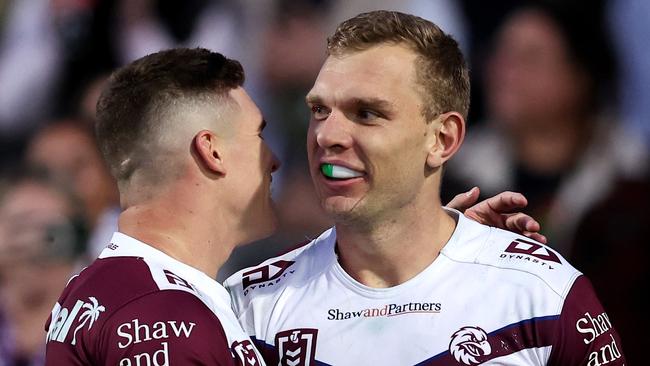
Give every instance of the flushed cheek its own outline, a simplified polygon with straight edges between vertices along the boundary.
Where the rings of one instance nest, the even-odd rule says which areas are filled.
[[[318,148],[316,143],[311,134],[309,134],[307,140],[307,149],[308,159],[310,163],[313,162],[313,159],[317,149]]]
[[[372,160],[372,174],[369,175],[370,181],[373,185],[377,185],[381,184],[392,185],[394,189],[403,182],[415,179],[419,176],[423,175],[424,168],[426,161],[426,154],[422,152],[408,151],[403,148],[394,151],[375,156]]]

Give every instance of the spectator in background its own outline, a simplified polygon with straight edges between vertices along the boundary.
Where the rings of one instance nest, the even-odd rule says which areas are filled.
[[[5,164],[15,160],[20,153],[25,138],[34,130],[39,127],[38,123],[53,110],[52,100],[56,92],[56,85],[60,81],[63,64],[62,45],[56,34],[51,7],[48,0],[8,0],[3,3],[4,13],[0,23],[0,144],[1,148],[0,163]]]
[[[116,31],[113,40],[116,47],[120,64],[125,64],[148,54],[171,47],[184,45],[189,46],[200,46],[226,53],[236,55],[238,50],[239,31],[242,27],[240,10],[237,2],[227,1],[187,0],[183,1],[169,0],[117,0],[116,11],[113,26]]]
[[[114,66],[113,48],[109,41],[109,34],[113,34],[108,24],[114,1],[87,0],[83,1],[57,0],[4,0],[0,6],[0,150],[0,169],[15,165],[23,151],[26,142],[34,132],[43,126],[43,122],[73,113],[80,89],[98,74],[111,70]]]
[[[529,2],[513,11],[498,32],[485,77],[486,101],[489,123],[482,128],[470,129],[464,147],[450,165],[447,178],[447,186],[477,184],[488,195],[507,189],[523,192],[529,199],[529,209],[532,216],[539,218],[550,243],[565,255],[569,255],[574,230],[584,212],[615,185],[617,178],[642,174],[647,167],[647,158],[642,143],[626,133],[615,116],[606,114],[614,75],[614,61],[597,6],[572,7],[574,3]]]
[[[106,84],[109,76],[109,74],[102,74],[96,76],[86,84],[84,86],[80,91],[79,95],[78,102],[73,113],[75,115],[80,119],[86,122],[91,130],[94,130],[94,126],[96,119],[96,104],[102,90]]]
[[[650,21],[650,2],[646,0],[609,0],[607,12],[610,22],[610,29],[614,37],[620,59],[621,69],[621,76],[617,88],[620,94],[620,113],[625,117],[625,121],[634,133],[639,133],[643,135],[647,149],[650,150],[650,92]]]
[[[50,313],[51,307],[77,265],[77,260],[84,251],[86,235],[85,225],[80,203],[66,188],[43,176],[24,174],[13,178],[0,193],[0,365],[39,365],[43,363],[44,351],[44,341],[43,324]]]
[[[120,210],[116,184],[106,166],[97,146],[92,126],[82,120],[66,119],[53,122],[37,133],[29,143],[26,152],[26,160],[29,165],[45,170],[56,179],[70,186],[81,200],[91,231],[88,249],[88,259],[94,259],[108,242],[112,234],[117,229],[117,219]]]

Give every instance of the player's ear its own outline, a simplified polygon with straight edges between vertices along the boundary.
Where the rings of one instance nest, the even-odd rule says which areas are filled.
[[[441,166],[454,155],[461,145],[465,135],[465,121],[461,114],[457,112],[447,112],[438,116],[436,121],[430,122],[432,137],[427,157],[427,165],[432,168],[437,168]]]
[[[195,136],[193,140],[193,146],[196,153],[196,160],[203,169],[211,173],[221,175],[226,175],[226,169],[223,159],[219,137],[214,132],[207,130],[200,130]]]

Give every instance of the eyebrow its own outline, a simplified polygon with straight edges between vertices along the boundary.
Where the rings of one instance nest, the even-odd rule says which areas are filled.
[[[322,99],[318,96],[310,94],[305,97],[305,100],[307,104],[320,104],[322,103]]]
[[[387,112],[394,111],[394,104],[386,100],[377,98],[353,98],[350,102],[350,104],[355,106],[358,108],[369,108],[378,109]]]
[[[267,121],[263,118],[260,124],[259,129],[260,132],[264,130],[265,129],[267,125]]]
[[[361,98],[357,97],[351,99],[344,104],[352,105],[358,108],[373,108],[380,109],[386,111],[390,111],[394,110],[394,105],[393,103],[383,99],[370,97],[371,98]],[[307,95],[305,99],[307,104],[322,104],[323,102],[322,98],[316,95]]]

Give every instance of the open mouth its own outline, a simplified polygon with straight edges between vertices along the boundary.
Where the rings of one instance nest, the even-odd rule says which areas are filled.
[[[326,163],[320,165],[321,172],[326,178],[334,180],[343,180],[355,178],[363,176],[362,172],[357,171],[338,165]]]

